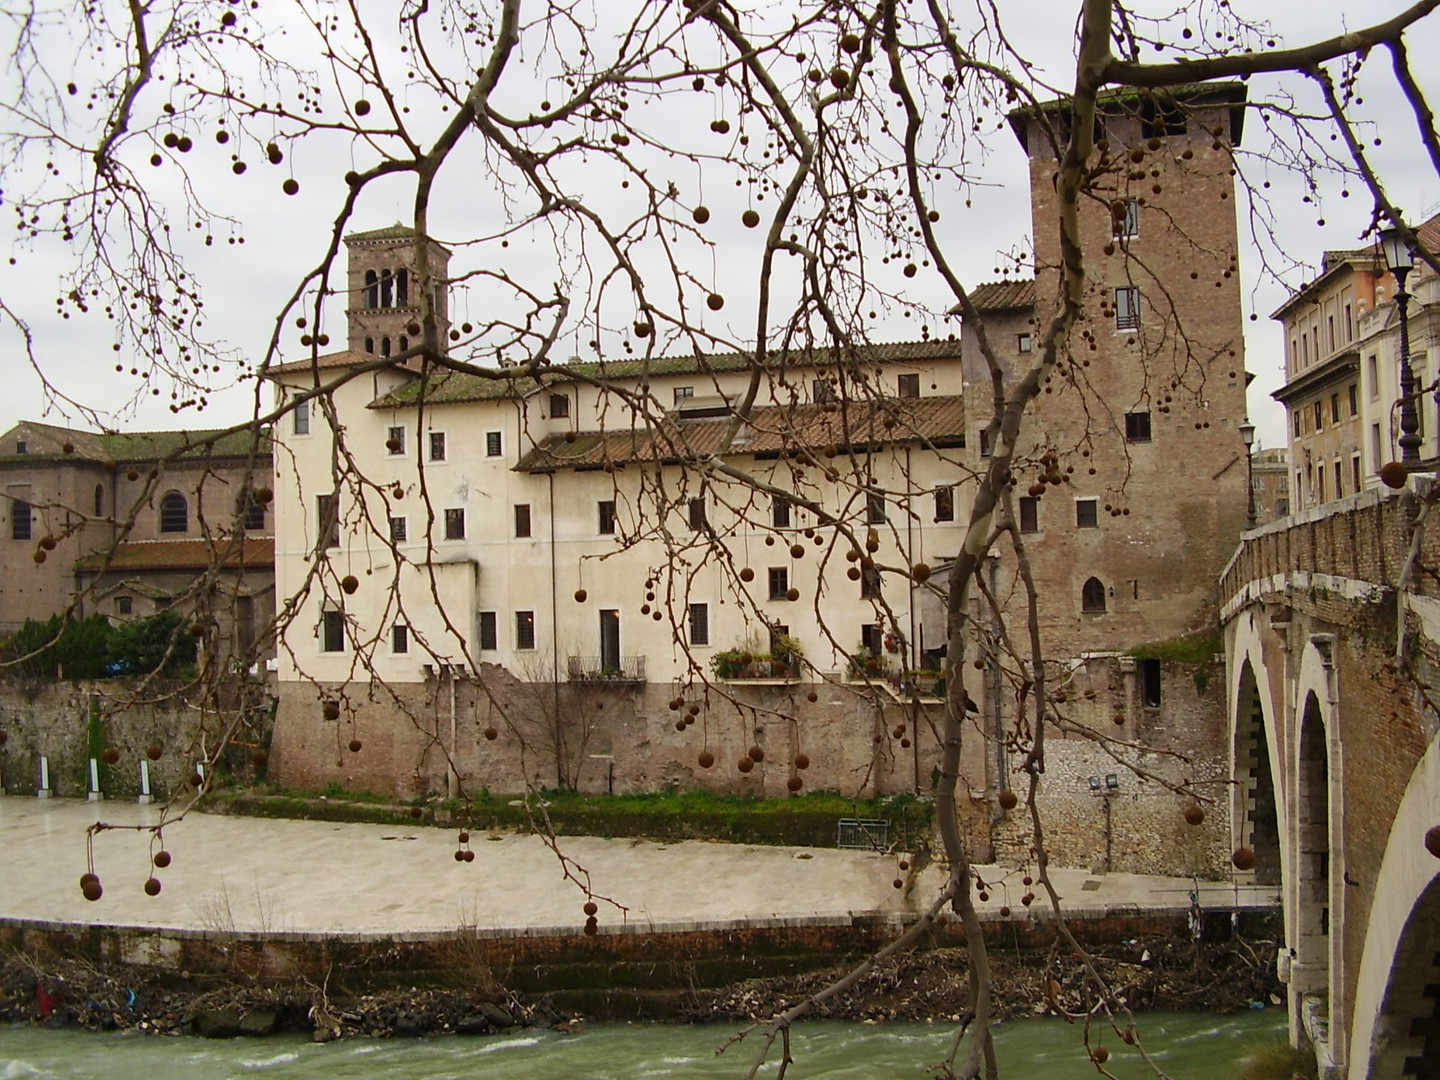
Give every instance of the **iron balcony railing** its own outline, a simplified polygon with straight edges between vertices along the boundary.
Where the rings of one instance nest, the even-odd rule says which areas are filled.
[[[646,681],[645,656],[606,657],[592,656],[569,656],[568,661],[568,674],[570,682],[596,683],[642,683]]]

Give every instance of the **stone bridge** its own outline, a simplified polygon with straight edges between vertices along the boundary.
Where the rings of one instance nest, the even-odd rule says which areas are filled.
[[[1313,1047],[1324,1078],[1440,1078],[1440,831],[1427,851],[1427,833],[1440,819],[1440,514],[1425,527],[1433,481],[1415,476],[1408,491],[1371,490],[1247,533],[1221,578],[1220,599],[1225,641],[1232,763],[1231,811],[1235,848],[1253,851],[1253,881],[1276,886],[1282,899],[1286,940],[1279,973],[1288,986],[1291,1039]]]

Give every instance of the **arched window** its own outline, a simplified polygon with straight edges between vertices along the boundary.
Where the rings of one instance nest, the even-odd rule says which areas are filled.
[[[104,488],[103,484],[96,484],[94,491],[94,515],[98,517],[104,514]]]
[[[392,270],[386,269],[381,271],[379,284],[380,288],[380,306],[386,308],[393,307],[393,288],[394,282]]]
[[[384,337],[381,342],[381,357],[389,357],[391,353],[391,343],[389,337]]]
[[[398,306],[408,306],[408,271],[404,268],[400,268],[395,272],[396,288],[396,301]]]
[[[366,352],[373,355],[375,350],[374,343],[374,339],[370,337],[366,337],[364,343],[364,347]]]
[[[1104,613],[1106,609],[1106,588],[1096,577],[1091,577],[1084,584],[1082,588],[1082,612],[1091,613]]]
[[[366,270],[365,275],[365,306],[369,308],[375,308],[379,306],[378,278],[375,270]]]
[[[188,531],[188,507],[185,497],[178,492],[171,491],[163,497],[160,504],[160,533],[183,533]]]
[[[409,346],[408,337],[403,335],[399,339],[399,349],[402,353],[407,350]]]
[[[265,505],[255,495],[251,490],[247,489],[240,496],[237,506],[237,516],[241,518],[241,527],[248,532],[259,532],[265,530]]]

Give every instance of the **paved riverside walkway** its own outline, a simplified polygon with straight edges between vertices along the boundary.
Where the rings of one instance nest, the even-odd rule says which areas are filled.
[[[83,899],[77,881],[86,870],[86,827],[98,820],[117,825],[154,824],[160,809],[119,800],[101,803],[16,796],[0,799],[0,923],[158,927],[167,930],[420,938],[463,927],[487,934],[578,932],[584,923],[582,890],[566,879],[559,858],[538,837],[473,832],[474,862],[455,862],[456,829],[262,819],[195,814],[166,828],[164,842],[174,861],[162,872],[163,892],[151,898],[141,888],[150,873],[150,833],[119,830],[102,832],[94,838],[95,866],[105,893],[95,904]],[[942,871],[932,863],[904,890],[896,890],[897,858],[870,852],[711,843],[563,837],[558,844],[577,875],[583,866],[596,893],[626,906],[624,914],[602,902],[600,926],[671,931],[759,926],[850,923],[857,915],[899,919],[928,905],[942,884]],[[1051,872],[1068,914],[1183,912],[1190,906],[1190,879],[1063,869]],[[1201,882],[1199,899],[1204,908],[1267,907],[1277,903],[1275,889]],[[1015,919],[1026,918],[1020,870],[980,866],[979,873],[992,887],[986,909],[1010,904]]]

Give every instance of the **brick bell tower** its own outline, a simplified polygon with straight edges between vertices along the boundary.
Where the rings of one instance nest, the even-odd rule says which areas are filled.
[[[417,231],[398,223],[392,226],[348,235],[345,239],[348,252],[347,305],[348,348],[352,353],[387,356],[405,351],[417,336],[413,331],[425,315],[424,297],[431,296],[443,349],[449,331],[448,294],[448,268],[451,252],[432,240],[424,240],[423,258],[417,257]]]

